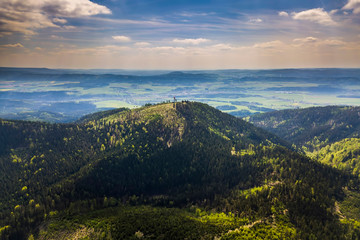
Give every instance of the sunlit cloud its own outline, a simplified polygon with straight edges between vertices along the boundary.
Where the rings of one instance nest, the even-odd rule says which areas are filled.
[[[152,45],[150,43],[146,42],[136,42],[134,45],[138,47],[146,47]]]
[[[113,39],[119,42],[130,42],[131,40],[131,38],[126,36],[118,35],[120,36],[112,36]]]
[[[278,11],[278,15],[282,17],[287,17],[290,15],[288,13],[284,11],[280,11],[279,13]]]
[[[61,36],[55,35],[51,35],[50,38],[56,40],[62,40],[65,39]]]
[[[341,40],[335,39],[328,39],[322,42],[324,45],[331,46],[343,46],[347,45],[347,43]]]
[[[173,39],[172,42],[182,44],[189,44],[196,45],[209,42],[211,40],[207,39],[201,38],[198,38],[194,39]]]
[[[273,49],[279,48],[279,47],[284,45],[285,44],[281,41],[277,40],[273,41],[261,43],[258,43],[253,45],[254,48]]]
[[[353,10],[353,13],[357,14],[360,13],[360,0],[349,0],[347,4],[341,9],[346,10]]]
[[[66,24],[67,22],[67,20],[65,19],[57,18],[53,18],[52,22],[53,21],[55,23]]]
[[[74,26],[64,26],[63,29],[70,30],[74,30],[77,28]]]
[[[23,45],[19,43],[14,43],[16,44],[10,44],[0,45],[0,47],[7,48],[24,48],[24,46]]]
[[[132,9],[121,9],[117,1],[98,1],[97,5],[91,0],[0,0],[0,43],[1,51],[5,55],[0,57],[0,66],[22,66],[92,68],[183,68],[218,68],[295,67],[312,66],[316,67],[349,66],[360,66],[360,42],[357,36],[359,32],[358,15],[352,14],[357,12],[358,0],[345,0],[342,8],[331,10],[316,8],[319,4],[312,2],[308,4],[308,9],[301,11],[303,4],[295,2],[285,8],[279,5],[265,9],[259,5],[259,9],[248,8],[236,9],[226,3],[227,9],[210,4],[205,8],[179,8],[171,4],[162,10],[163,5],[156,1],[139,11],[142,6]],[[25,47],[4,47],[4,45],[13,45],[18,43],[24,44]],[[150,6],[156,8],[151,12]]]
[[[228,44],[225,44],[221,43],[223,44],[218,44],[210,46],[210,47],[212,50],[223,51],[227,51],[232,50],[235,48],[233,47],[232,46]]]
[[[35,35],[37,29],[50,28],[58,28],[58,24],[66,24],[67,22],[66,17],[70,17],[74,18],[90,16],[100,14],[110,14],[111,12],[107,7],[94,3],[88,0],[28,0],[24,1],[8,0],[2,0],[0,3],[0,31],[5,32],[19,32],[28,35]]]
[[[297,38],[293,40],[293,42],[298,43],[313,43],[317,41],[318,41],[318,39],[314,37],[308,37],[304,38]]]
[[[262,19],[258,18],[253,18],[255,19],[250,19],[249,22],[252,23],[261,23],[264,21]]]
[[[296,13],[297,12],[292,13],[292,18],[296,20],[300,20],[314,22],[322,25],[331,26],[337,25],[337,23],[336,22],[332,20],[331,16],[322,8],[314,8],[316,9],[312,9]]]
[[[333,10],[332,10],[328,13],[331,15],[333,15],[339,12],[339,9],[335,9]]]

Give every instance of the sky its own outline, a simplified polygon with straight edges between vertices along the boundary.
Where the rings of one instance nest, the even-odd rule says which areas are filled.
[[[90,69],[139,69],[148,70],[161,69],[168,70],[245,69],[294,68],[360,68],[360,0],[305,0],[299,1],[281,0],[104,0],[0,0],[0,67],[36,67]]]

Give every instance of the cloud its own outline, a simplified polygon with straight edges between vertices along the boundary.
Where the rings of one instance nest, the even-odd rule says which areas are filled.
[[[66,24],[67,22],[67,20],[65,19],[55,18],[54,17],[52,21],[55,23],[57,23]]]
[[[305,38],[298,38],[293,40],[294,42],[299,43],[313,43],[318,41],[318,39],[314,37],[307,37]]]
[[[279,41],[280,40],[276,40],[274,41],[267,42],[255,44],[253,46],[254,48],[258,48],[269,49],[274,49],[280,47],[284,45],[283,42]]]
[[[12,35],[12,33],[10,32],[0,32],[0,38],[6,36]]]
[[[284,11],[280,11],[279,13],[278,11],[278,15],[282,17],[287,17],[290,15],[288,13]]]
[[[195,12],[182,12],[177,14],[180,16],[185,17],[200,17],[207,16],[215,14],[214,12],[208,12],[210,13],[203,12],[199,13]]]
[[[35,0],[27,0],[29,6],[36,6],[44,12],[51,16],[72,17],[79,17],[96,15],[101,14],[111,14],[111,10],[106,7],[92,2],[88,0],[41,0],[43,1]],[[20,2],[25,2],[24,0]]]
[[[250,19],[249,22],[252,23],[259,23],[263,22],[263,20],[259,18],[254,18],[256,19]]]
[[[20,0],[0,0],[0,31],[5,32],[19,32],[28,35],[34,35],[36,30],[50,27],[59,28],[58,24],[66,24],[67,22],[65,18],[69,17],[76,18],[90,16],[100,14],[110,14],[111,12],[107,7],[94,3],[88,0],[28,0],[24,1]]]
[[[333,9],[335,10],[332,10],[328,13],[331,15],[333,15],[339,12],[339,10],[337,9]]]
[[[220,43],[222,44],[217,44],[209,47],[213,50],[224,51],[228,51],[233,49],[233,47],[228,44],[226,44]]]
[[[134,45],[138,47],[146,47],[150,45],[150,43],[146,42],[136,42]]]
[[[69,30],[73,30],[77,28],[74,26],[64,26],[63,29]]]
[[[109,45],[104,45],[106,46],[101,46],[86,48],[61,48],[56,51],[50,53],[53,55],[73,55],[92,56],[110,55],[129,50],[130,48],[125,46]]]
[[[122,36],[118,35],[120,36],[112,36],[113,39],[119,42],[130,42],[131,40],[131,38],[126,36]]]
[[[14,44],[9,44],[1,45],[1,47],[8,48],[24,48],[24,46],[22,44],[18,43]]]
[[[63,40],[64,38],[60,36],[56,35],[51,35],[50,38],[52,39],[59,40]]]
[[[347,4],[341,9],[346,10],[353,10],[353,13],[357,14],[360,13],[360,0],[349,0]]]
[[[185,44],[198,45],[202,43],[205,43],[211,41],[208,39],[201,38],[197,38],[195,39],[173,39],[172,42],[176,43]]]
[[[313,37],[308,37],[304,38],[298,38],[293,40],[294,44],[293,47],[302,47],[302,48],[306,46],[307,47],[338,47],[349,46],[353,44],[349,42],[345,42],[342,40],[334,38],[324,39],[320,39]]]
[[[331,46],[329,47],[345,46],[347,43],[341,40],[335,39],[329,39],[325,40],[321,43],[324,45]]]
[[[301,20],[313,22],[323,25],[330,26],[337,25],[337,23],[333,21],[329,14],[322,8],[315,8],[317,9],[312,9],[296,13],[297,12],[292,13],[292,18],[296,20]]]

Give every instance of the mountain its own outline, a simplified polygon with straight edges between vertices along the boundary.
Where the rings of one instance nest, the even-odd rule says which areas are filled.
[[[152,238],[175,239],[212,239],[220,237],[224,239],[276,237],[280,238],[323,239],[330,235],[336,238],[355,238],[360,235],[359,220],[350,214],[355,209],[359,183],[357,178],[321,164],[291,150],[291,146],[280,138],[247,122],[224,113],[205,104],[183,101],[184,102],[150,105],[133,110],[121,109],[98,113],[85,117],[77,123],[55,124],[36,122],[0,120],[0,180],[1,184],[0,193],[0,232],[2,239],[50,238],[59,239],[77,238],[121,239]]]
[[[323,163],[334,166],[340,169],[348,172],[360,177],[360,138],[346,138],[342,140],[328,145],[321,148],[317,151],[315,151],[309,155],[315,159]]]
[[[285,110],[251,116],[249,120],[257,126],[265,129],[277,135],[291,143],[296,145],[301,148],[311,157],[323,163],[339,168],[355,175],[359,176],[360,172],[360,144],[359,140],[360,134],[360,107],[329,106],[327,107],[317,107],[301,109]]]
[[[360,137],[360,107],[342,106],[328,106],[326,107],[315,107],[300,109],[296,109],[276,111],[256,115],[249,117],[249,121],[253,123],[257,126],[263,128],[292,143],[300,147],[303,147],[311,151],[346,138]]]

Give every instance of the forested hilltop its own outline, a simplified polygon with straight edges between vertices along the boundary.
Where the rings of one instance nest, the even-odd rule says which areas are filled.
[[[181,102],[152,105],[132,110],[121,109],[100,113],[85,117],[76,123],[68,124],[52,124],[36,122],[0,120],[0,127],[0,233],[2,239],[69,239],[73,238],[104,239],[215,239],[261,239],[265,238],[294,239],[325,239],[330,236],[334,239],[356,239],[360,237],[359,215],[353,213],[359,210],[359,182],[357,177],[321,164],[291,150],[291,145],[270,133],[242,120],[221,112],[205,104],[193,102]]]
[[[262,114],[250,117],[250,121],[254,123],[256,126],[261,127],[277,135],[300,148],[309,156],[323,163],[331,165],[360,177],[360,107],[340,106],[329,106],[327,107],[319,107],[291,110],[285,110]]]

